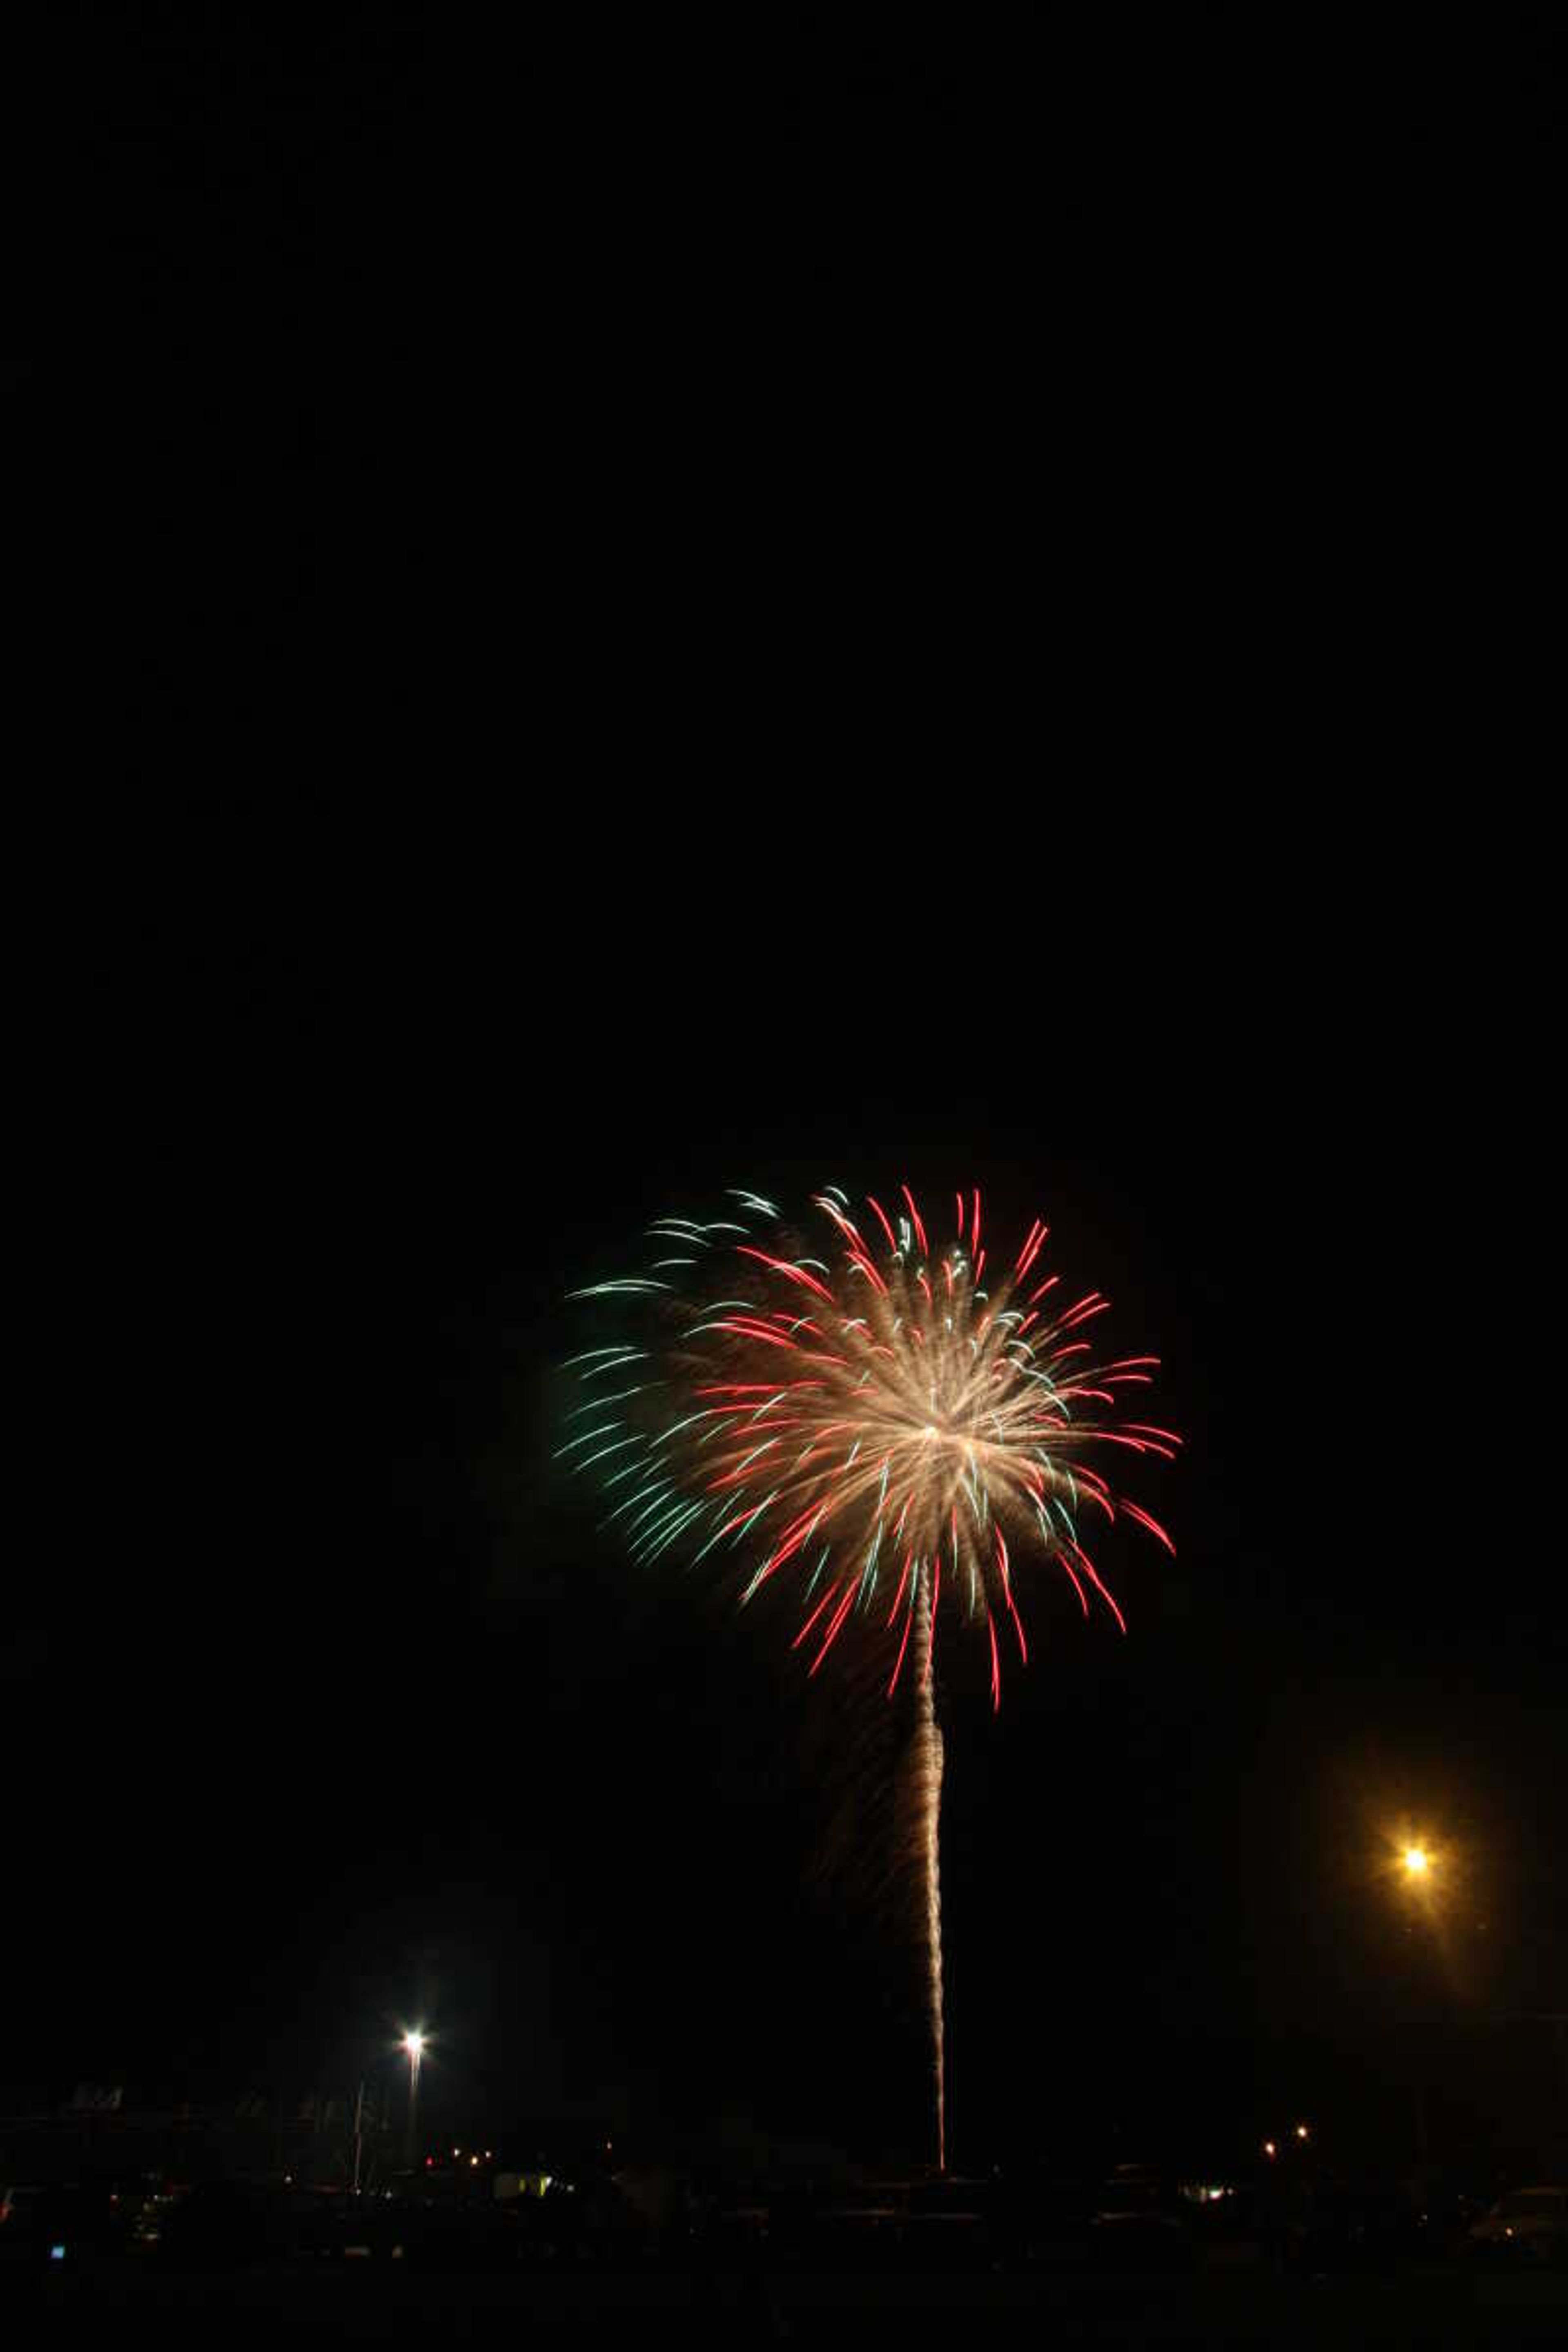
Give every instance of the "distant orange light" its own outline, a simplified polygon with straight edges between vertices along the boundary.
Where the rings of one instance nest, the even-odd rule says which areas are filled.
[[[1277,2145],[1270,2139],[1267,2139],[1262,2143],[1263,2152],[1266,2158],[1271,2160],[1275,2158],[1278,2153]]]
[[[1430,1868],[1430,1857],[1426,1849],[1419,1845],[1411,1845],[1405,1849],[1402,1855],[1403,1866],[1407,1875],[1414,1877],[1425,1876]]]

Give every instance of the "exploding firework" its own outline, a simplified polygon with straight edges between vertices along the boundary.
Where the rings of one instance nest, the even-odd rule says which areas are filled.
[[[1147,1511],[1113,1490],[1093,1456],[1174,1457],[1176,1435],[1123,1411],[1153,1380],[1156,1358],[1098,1356],[1093,1332],[1110,1302],[1095,1290],[1067,1302],[1042,1260],[1048,1228],[1037,1218],[1014,1257],[990,1278],[980,1192],[955,1194],[952,1238],[934,1247],[915,1196],[904,1186],[890,1211],[869,1195],[862,1223],[836,1186],[816,1195],[827,1255],[813,1255],[784,1233],[777,1208],[755,1192],[733,1192],[718,1220],[660,1217],[648,1230],[657,1251],[644,1273],[596,1284],[573,1296],[644,1308],[637,1333],[571,1360],[587,1392],[559,1456],[576,1472],[597,1471],[635,1558],[647,1564],[674,1554],[733,1573],[743,1603],[782,1580],[794,1588],[800,1619],[791,1640],[813,1678],[845,1635],[885,1646],[886,1697],[911,1689],[914,1717],[908,1785],[924,1883],[939,2161],[944,2161],[942,1987],[937,1845],[942,1748],[934,1709],[934,1651],[940,1623],[961,1620],[986,1641],[992,1705],[999,1707],[1005,1646],[1029,1659],[1017,1573],[1026,1561],[1046,1562],[1063,1573],[1086,1617],[1100,1604],[1124,1633],[1126,1619],[1089,1550],[1089,1527],[1126,1520],[1172,1551],[1169,1535]]]

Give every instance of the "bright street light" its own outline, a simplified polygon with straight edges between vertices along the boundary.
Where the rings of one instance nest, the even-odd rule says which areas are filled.
[[[1426,1848],[1417,1843],[1405,1847],[1402,1855],[1402,1864],[1408,1877],[1425,1876],[1431,1865],[1430,1857]]]

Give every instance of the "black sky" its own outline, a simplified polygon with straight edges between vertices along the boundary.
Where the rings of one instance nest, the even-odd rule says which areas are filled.
[[[638,1582],[549,1463],[572,1281],[634,1249],[647,1215],[749,1181],[773,1193],[980,1180],[1020,1230],[1044,1206],[1069,1266],[1112,1294],[1118,1335],[1159,1348],[1190,1455],[1151,1498],[1182,1550],[1119,1557],[1128,1643],[1061,1612],[994,1724],[973,1662],[952,1666],[946,1840],[955,2111],[994,2139],[1046,2108],[1179,2099],[1189,2067],[1265,2090],[1310,2035],[1365,2039],[1395,1995],[1364,1856],[1404,1808],[1463,1823],[1476,1868],[1464,1997],[1497,2010],[1559,2005],[1568,1935],[1551,1825],[1563,1628],[1550,1447],[1552,969],[1530,704],[1542,630],[1529,583],[1552,480],[1537,438],[1531,252],[1561,93],[1546,30],[1521,13],[1479,50],[1426,28],[1359,52],[1215,7],[1156,33],[1048,18],[1016,69],[812,24],[728,57],[565,42],[465,53],[422,11],[336,9],[295,40],[243,10],[83,18],[44,91],[52,157],[12,392],[55,517],[37,576],[64,661],[51,735],[68,824],[66,972],[39,996],[36,1158],[49,1193],[48,1498],[4,1647],[14,1785],[61,1792],[12,1816],[23,1936],[6,2081],[108,2078],[217,2089],[322,2075],[426,1993],[454,2099],[643,2122],[735,2109],[869,2147],[898,2139],[917,2045],[877,1918],[815,1860],[837,1803],[832,1688],[794,1689],[784,1649],[678,1582]]]

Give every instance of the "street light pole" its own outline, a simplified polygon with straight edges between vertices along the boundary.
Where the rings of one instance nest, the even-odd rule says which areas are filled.
[[[417,2163],[417,2104],[420,2070],[426,2037],[421,2030],[405,2033],[403,2045],[409,2057],[410,2071],[405,2147],[405,2163],[410,2169]]]
[[[1418,1837],[1403,1844],[1398,1857],[1406,1899],[1415,1916],[1415,1934],[1430,1935],[1436,1907],[1441,1897],[1434,1864],[1440,1858]],[[1426,2200],[1431,2167],[1429,2126],[1422,2057],[1418,2045],[1412,2050],[1411,2095],[1415,2169],[1414,2183],[1419,2200]],[[1414,1974],[1420,1982],[1420,1968]]]

